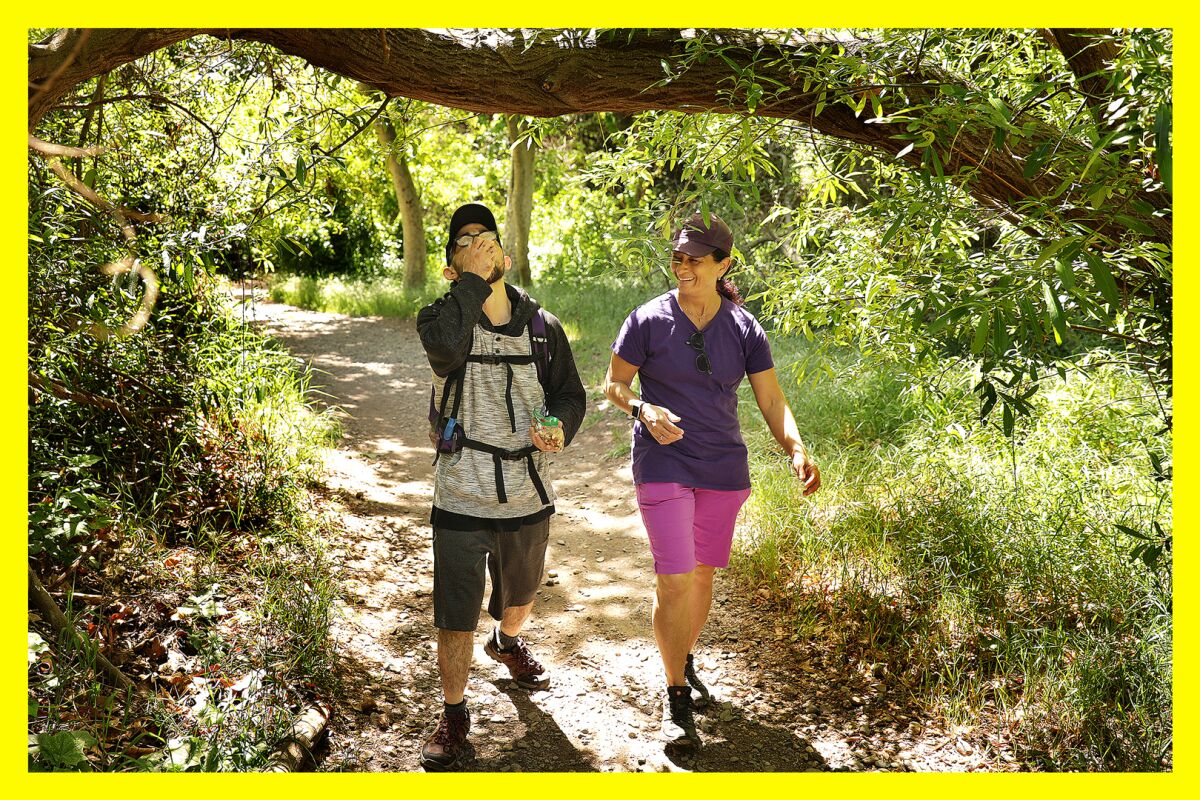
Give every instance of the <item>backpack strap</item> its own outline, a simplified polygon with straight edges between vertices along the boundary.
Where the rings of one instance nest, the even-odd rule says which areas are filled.
[[[542,309],[538,308],[531,317],[527,326],[529,336],[531,353],[535,358],[538,379],[544,388],[548,377],[548,371],[551,359],[546,321]]]
[[[512,399],[513,365],[535,363],[539,382],[544,388],[550,361],[550,353],[545,319],[540,308],[530,318],[527,327],[530,344],[530,355],[487,355],[469,354],[462,365],[447,377],[442,394],[440,406],[435,412],[433,405],[433,395],[431,389],[430,418],[439,424],[446,419],[446,410],[452,382],[454,396],[449,415],[450,419],[457,419],[462,399],[467,363],[504,364],[507,372],[505,397],[512,431],[516,432],[515,411]],[[465,436],[462,440],[462,447],[484,452],[492,456],[497,496],[500,503],[506,504],[508,500],[503,475],[502,461],[525,461],[530,479],[543,504],[550,503],[548,494],[538,472],[533,456],[540,451],[532,445],[515,450],[504,449]]]
[[[462,365],[446,376],[439,405],[435,410],[434,403],[435,390],[431,385],[429,419],[435,430],[440,432],[447,419],[446,410],[452,386],[454,391],[454,401],[449,414],[450,419],[457,420],[461,401],[467,365],[465,360]],[[432,465],[436,465],[442,452],[435,446],[435,457]],[[474,333],[472,328],[468,352],[473,345]]]
[[[540,451],[532,445],[514,450],[500,448],[490,444],[465,437],[462,443],[464,448],[472,449],[491,454],[494,465],[494,474],[498,500],[502,505],[508,502],[502,467],[503,461],[525,460],[530,479],[543,504],[549,504],[550,501],[533,459],[534,454]]]

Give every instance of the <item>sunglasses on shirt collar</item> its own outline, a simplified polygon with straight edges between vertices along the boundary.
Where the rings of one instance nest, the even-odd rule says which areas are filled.
[[[712,375],[711,363],[705,351],[705,347],[704,338],[702,332],[696,331],[687,341],[688,345],[698,352],[695,361],[695,366],[697,370],[705,374]]]

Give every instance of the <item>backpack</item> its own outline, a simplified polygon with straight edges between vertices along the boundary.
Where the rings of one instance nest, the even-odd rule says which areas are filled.
[[[461,366],[446,377],[440,402],[435,405],[435,388],[431,387],[429,411],[430,435],[435,451],[434,466],[443,453],[455,454],[465,447],[487,452],[494,457],[498,502],[507,503],[502,471],[502,460],[526,460],[531,479],[543,502],[548,504],[549,500],[531,457],[539,450],[532,445],[516,450],[508,450],[469,438],[458,418],[467,363],[509,364],[510,375],[509,388],[505,398],[507,404],[512,430],[516,431],[515,415],[511,395],[511,364],[535,363],[539,383],[545,388],[551,359],[546,321],[540,307],[529,319],[526,328],[530,343],[530,354],[494,356],[469,354]],[[452,405],[447,409],[452,387],[454,396]]]

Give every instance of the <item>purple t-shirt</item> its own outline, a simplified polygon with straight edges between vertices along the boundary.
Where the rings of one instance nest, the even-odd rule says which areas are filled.
[[[737,416],[737,388],[746,374],[754,374],[774,367],[769,344],[761,325],[749,312],[724,298],[716,315],[703,329],[704,348],[711,364],[711,376],[696,369],[697,352],[687,342],[697,329],[678,304],[675,289],[651,300],[630,313],[612,346],[613,352],[639,369],[642,400],[667,408],[682,419],[676,424],[685,431],[682,439],[670,445],[660,445],[639,421],[633,424],[632,467],[635,483],[676,482],[692,487],[725,490],[742,490],[750,487],[747,451],[740,433]]]

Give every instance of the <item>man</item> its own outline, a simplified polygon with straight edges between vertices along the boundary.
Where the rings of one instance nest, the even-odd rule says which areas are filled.
[[[480,203],[469,203],[456,210],[449,225],[444,276],[452,283],[448,293],[418,314],[417,329],[434,373],[430,418],[436,453],[435,487],[431,523],[433,529],[435,625],[438,629],[438,662],[445,705],[435,730],[421,749],[421,763],[428,771],[453,769],[471,750],[467,737],[471,723],[464,696],[487,573],[493,582],[488,611],[499,623],[485,642],[485,654],[507,667],[515,685],[528,690],[548,688],[549,677],[519,634],[530,613],[543,570],[554,497],[548,473],[549,456],[570,443],[584,416],[586,396],[561,324],[521,290],[504,282],[511,260],[503,253],[493,213]],[[541,411],[561,420],[562,436],[542,435],[532,416]]]

